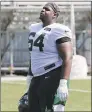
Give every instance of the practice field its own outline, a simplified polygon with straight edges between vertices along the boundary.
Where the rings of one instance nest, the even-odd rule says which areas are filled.
[[[70,96],[67,102],[66,107],[66,111],[89,111],[91,112],[91,80],[86,79],[84,80],[71,80],[70,83],[70,87],[69,92]],[[1,83],[1,110],[4,111],[12,112],[15,111],[19,111],[17,110],[18,102],[19,98],[22,96],[26,89],[26,82],[24,81],[5,81]]]

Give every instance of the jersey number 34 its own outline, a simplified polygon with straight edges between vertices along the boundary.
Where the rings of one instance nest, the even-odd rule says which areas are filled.
[[[32,51],[33,47],[34,46],[39,47],[39,51],[43,51],[44,44],[43,43],[44,38],[45,34],[41,34],[33,43],[33,39],[31,39],[28,41],[29,51]]]

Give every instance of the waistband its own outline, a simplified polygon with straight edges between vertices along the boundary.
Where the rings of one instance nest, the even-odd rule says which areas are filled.
[[[60,61],[54,63],[52,63],[46,66],[42,67],[38,69],[34,72],[33,70],[32,72],[34,77],[44,75],[46,73],[59,67],[62,65]]]

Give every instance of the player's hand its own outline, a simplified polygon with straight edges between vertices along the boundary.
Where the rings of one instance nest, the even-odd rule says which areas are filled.
[[[60,82],[59,86],[57,90],[57,94],[61,101],[66,101],[68,97],[68,93],[67,80],[63,79],[61,79]]]

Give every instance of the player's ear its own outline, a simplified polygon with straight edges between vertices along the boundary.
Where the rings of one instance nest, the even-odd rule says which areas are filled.
[[[57,13],[54,13],[53,16],[53,18],[56,18],[57,17]]]

